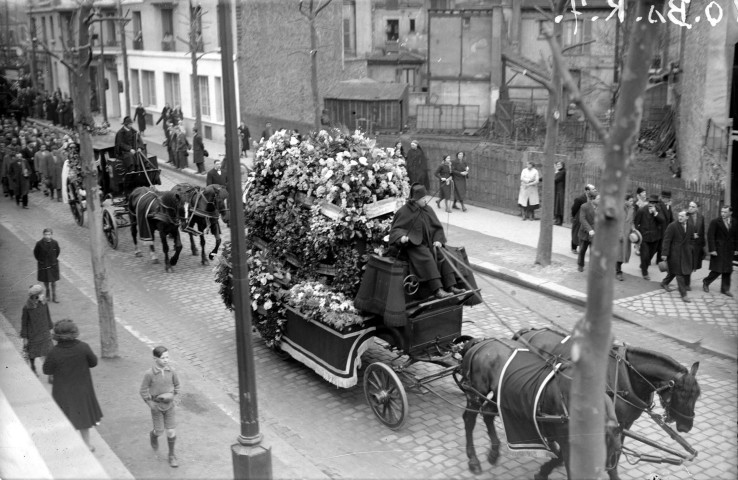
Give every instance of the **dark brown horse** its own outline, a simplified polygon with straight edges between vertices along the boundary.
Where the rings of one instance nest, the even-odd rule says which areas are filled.
[[[229,222],[228,193],[223,185],[214,184],[204,187],[200,187],[187,184],[179,184],[171,189],[180,195],[184,202],[183,228],[189,235],[192,254],[197,256],[198,250],[195,244],[194,236],[198,235],[200,239],[201,265],[208,265],[217,253],[222,242],[219,218],[221,218],[227,226]],[[214,236],[216,241],[214,249],[206,257],[205,250],[205,233],[208,229]]]
[[[462,362],[453,377],[466,396],[467,404],[463,416],[466,435],[466,451],[469,461],[469,470],[477,475],[482,472],[473,441],[473,433],[478,413],[482,414],[492,446],[487,457],[489,462],[494,465],[498,460],[500,443],[494,424],[494,418],[499,415],[503,421],[510,449],[549,451],[558,458],[543,465],[535,478],[546,478],[556,464],[564,462],[569,472],[568,407],[571,380],[565,365],[546,361],[539,355],[526,349],[524,345],[510,340],[488,339],[484,340],[472,339],[462,348]],[[603,394],[603,408],[606,421],[606,439],[609,465],[616,461],[620,448],[620,435],[610,399]]]
[[[137,241],[140,233],[140,239],[149,244],[152,263],[159,263],[155,253],[154,242],[155,232],[159,232],[165,259],[165,271],[170,272],[177,263],[182,247],[179,232],[179,220],[182,203],[179,195],[172,192],[158,192],[154,187],[138,187],[132,191],[128,198],[128,211],[131,222],[131,230],[136,256],[141,256]],[[175,250],[174,255],[170,258],[167,236],[173,236]]]
[[[658,394],[666,415],[666,422],[675,421],[678,432],[688,433],[693,425],[695,404],[700,395],[700,388],[695,377],[699,366],[697,361],[689,370],[670,357],[660,353],[632,346],[613,346],[610,353],[607,377],[607,394],[613,398],[617,419],[622,429],[629,430],[633,423],[649,408],[653,401],[654,394]],[[567,334],[547,328],[519,330],[512,338],[516,340],[522,337],[531,345],[540,349],[554,361],[568,363],[570,359],[572,342]],[[609,471],[611,480],[618,479],[617,467]]]

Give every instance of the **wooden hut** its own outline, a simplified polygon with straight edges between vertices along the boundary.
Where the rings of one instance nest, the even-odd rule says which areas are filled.
[[[360,129],[369,133],[386,132],[398,132],[402,130],[407,122],[408,112],[408,84],[380,82],[369,79],[359,79],[340,82],[324,95],[324,107],[332,125],[337,126],[345,126],[351,129]]]

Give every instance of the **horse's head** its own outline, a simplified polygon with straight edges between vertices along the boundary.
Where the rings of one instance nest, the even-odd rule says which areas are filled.
[[[666,414],[665,419],[667,422],[676,421],[677,432],[684,433],[690,432],[693,426],[695,404],[701,393],[701,391],[696,379],[696,374],[699,366],[699,362],[695,362],[692,366],[689,371],[680,373],[673,379],[668,382],[660,393],[661,402]]]
[[[213,210],[217,210],[220,214],[221,218],[226,225],[229,225],[230,216],[228,204],[228,193],[226,188],[221,185],[213,184],[205,188],[204,195],[208,202],[208,209],[212,208]]]
[[[184,209],[184,203],[180,194],[173,191],[165,191],[167,192],[162,192],[159,198],[161,206],[161,210],[173,225],[179,225],[179,220],[185,216]]]

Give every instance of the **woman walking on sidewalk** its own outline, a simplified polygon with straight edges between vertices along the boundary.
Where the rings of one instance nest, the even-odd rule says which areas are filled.
[[[467,211],[464,202],[467,190],[467,182],[469,171],[469,166],[465,159],[465,154],[461,151],[457,153],[456,158],[453,162],[454,196],[453,208],[458,210],[457,201],[461,204],[461,208],[463,212]]]
[[[88,344],[78,340],[79,330],[75,323],[69,319],[63,319],[55,324],[53,337],[57,342],[47,356],[43,368],[44,373],[53,377],[52,397],[76,429],[80,431],[81,436],[91,451],[96,450],[90,443],[89,429],[98,424],[103,416],[95,393],[90,370],[97,365],[98,359]]]
[[[440,201],[444,200],[445,210],[448,214],[452,212],[449,202],[452,198],[454,185],[453,182],[453,170],[452,168],[451,155],[446,155],[441,164],[436,170],[435,175],[440,180],[439,193],[439,198],[436,202],[438,208],[441,208]]]
[[[46,297],[55,303],[59,303],[56,293],[56,283],[60,277],[58,259],[60,252],[60,248],[58,242],[53,239],[53,231],[50,227],[43,230],[43,238],[36,243],[34,250],[34,256],[37,261],[37,280],[44,283],[46,291]]]
[[[28,290],[29,297],[22,310],[21,329],[20,335],[23,340],[23,348],[29,360],[31,369],[38,376],[35,363],[36,358],[41,359],[41,364],[43,367],[44,359],[53,347],[51,336],[51,331],[54,326],[51,320],[48,306],[43,295],[43,287],[40,285],[34,285]]]

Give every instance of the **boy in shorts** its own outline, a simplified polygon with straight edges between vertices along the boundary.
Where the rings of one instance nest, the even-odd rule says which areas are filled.
[[[153,349],[154,366],[145,373],[140,392],[143,400],[150,406],[153,423],[153,429],[150,433],[150,442],[153,449],[158,450],[158,437],[166,430],[169,452],[168,460],[171,467],[179,467],[175,452],[176,431],[175,400],[179,392],[180,383],[177,374],[169,365],[169,353],[167,348],[163,346],[158,346]]]

